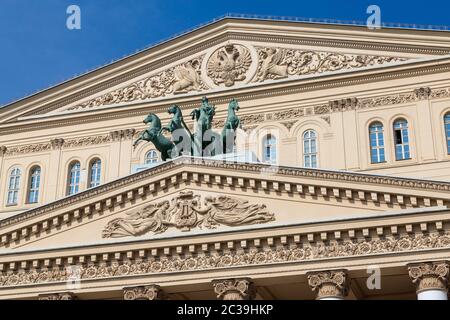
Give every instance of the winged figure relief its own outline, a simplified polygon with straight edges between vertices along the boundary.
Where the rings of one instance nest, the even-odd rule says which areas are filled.
[[[268,48],[261,52],[262,60],[260,71],[258,74],[258,80],[263,81],[267,79],[277,79],[284,78],[288,76],[288,71],[287,73],[288,66],[285,61],[285,50],[272,48]]]
[[[197,91],[201,89],[201,80],[199,75],[197,71],[198,65],[198,61],[190,61],[185,64],[177,67],[174,71],[175,75],[175,81],[173,87],[173,92],[176,93],[187,92],[192,89]]]
[[[232,45],[230,44],[220,49],[212,55],[207,65],[207,73],[214,83],[218,85],[222,83],[227,87],[233,86],[236,81],[241,81],[246,79],[246,74],[250,67],[252,62],[250,51],[244,47],[239,45]]]

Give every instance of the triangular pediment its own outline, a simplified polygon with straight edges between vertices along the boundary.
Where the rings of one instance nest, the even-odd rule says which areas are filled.
[[[130,241],[198,237],[213,237],[217,234],[294,226],[300,224],[312,224],[343,223],[347,220],[376,217],[387,213],[394,214],[429,207],[442,207],[448,204],[449,183],[330,171],[287,167],[274,167],[253,163],[237,163],[182,157],[152,168],[120,179],[81,193],[5,219],[0,221],[0,236],[3,252],[21,249],[61,248],[71,246],[108,245]]]
[[[351,27],[301,23],[283,23],[275,21],[252,21],[236,19],[224,19],[160,44],[42,92],[2,108],[0,115],[0,121],[5,122],[57,114],[99,109],[138,103],[158,102],[185,97],[213,94],[219,92],[247,88],[264,90],[265,86],[285,81],[297,81],[332,74],[348,73],[356,70],[375,69],[404,64],[422,59],[442,56],[450,52],[450,44],[444,36],[427,36],[431,33],[404,30],[397,32],[386,30],[372,32],[362,27]]]

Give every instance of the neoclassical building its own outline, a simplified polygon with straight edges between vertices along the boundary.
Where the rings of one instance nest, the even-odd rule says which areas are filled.
[[[373,31],[362,26],[235,18],[222,19],[0,108],[0,299],[9,299],[315,299],[447,299],[450,251],[450,33],[443,31],[385,28]],[[173,105],[179,106],[187,128],[193,131],[199,126],[189,115],[201,106],[204,97],[216,108],[211,128],[218,133],[226,125],[233,99],[240,105],[234,112],[241,119],[233,151],[226,158],[186,155],[163,160],[157,144],[145,141],[133,144],[149,125],[142,122],[151,112],[165,127],[173,118],[167,111]],[[160,136],[170,141],[170,134],[160,132]]]

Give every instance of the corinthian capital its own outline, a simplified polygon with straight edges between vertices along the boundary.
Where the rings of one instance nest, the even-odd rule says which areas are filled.
[[[251,300],[255,299],[256,294],[256,290],[254,285],[250,278],[242,278],[239,279],[214,280],[212,283],[216,294],[218,299],[223,300]]]
[[[337,271],[332,271],[312,272],[307,274],[308,279],[308,283],[311,288],[317,295],[317,299],[343,299],[347,295],[348,291],[348,287],[347,272],[344,270],[335,270]]]
[[[7,149],[7,147],[2,145],[1,147],[0,145],[0,156],[2,156],[6,153]]]
[[[449,262],[430,262],[426,263],[412,264],[408,266],[409,275],[413,282],[416,286],[418,293],[428,290],[438,290],[447,291],[448,282],[449,274]]]
[[[431,93],[431,89],[428,87],[422,87],[414,90],[414,93],[419,100],[421,100],[428,99]]]
[[[64,293],[46,294],[38,296],[38,300],[76,300],[76,296],[72,293],[70,292],[66,292]]]
[[[134,287],[124,288],[124,300],[162,300],[164,296],[163,290],[157,285],[148,285],[150,286],[146,286]]]
[[[53,149],[59,149],[63,146],[64,142],[64,139],[60,138],[55,138],[50,141],[52,148]]]

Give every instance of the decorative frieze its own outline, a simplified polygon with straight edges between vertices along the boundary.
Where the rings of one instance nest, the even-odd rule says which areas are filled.
[[[52,147],[51,143],[40,143],[36,144],[32,144],[20,146],[14,146],[8,147],[5,153],[6,156],[20,155],[23,154],[36,153],[41,152],[50,151]]]
[[[348,287],[347,272],[344,270],[335,270],[333,271],[325,271],[309,273],[307,275],[308,279],[308,283],[311,288],[316,294],[318,300],[323,299],[344,299],[348,292]]]
[[[82,137],[74,139],[70,139],[64,142],[64,148],[71,148],[87,146],[109,143],[111,140],[111,136],[109,135],[100,135],[98,136]]]
[[[165,296],[165,295],[163,291],[160,286],[156,285],[151,285],[147,286],[131,287],[125,288],[123,289],[124,293],[124,300],[163,300]]]
[[[214,280],[212,283],[214,290],[215,294],[217,295],[217,299],[222,300],[254,300],[256,296],[256,289],[254,284],[251,279],[247,278],[242,278],[240,279],[236,279]]]
[[[404,61],[407,59],[394,57],[365,55],[344,54],[333,52],[316,51],[296,49],[289,49],[269,47],[256,47],[259,59],[257,74],[254,81],[259,81],[272,80],[285,78],[291,76],[298,76],[312,74],[317,74],[340,70],[346,70],[394,62]]]
[[[123,130],[119,130],[111,131],[109,135],[111,141],[129,140],[134,138],[135,133],[136,135],[136,130],[134,129],[121,129]]]
[[[38,300],[76,300],[76,296],[72,293],[70,292],[66,292],[64,293],[46,294],[38,296]]]
[[[400,236],[390,235],[366,237],[354,235],[350,237],[354,229],[339,233],[339,239],[331,238],[323,241],[319,235],[315,236],[290,234],[274,237],[254,239],[236,239],[230,248],[230,241],[212,244],[217,250],[207,250],[208,244],[195,246],[195,251],[191,253],[190,246],[173,247],[153,248],[144,252],[137,251],[129,256],[138,258],[121,260],[121,254],[107,255],[107,261],[93,261],[89,264],[84,263],[91,257],[60,257],[62,265],[73,268],[69,263],[76,263],[80,281],[91,279],[98,279],[150,274],[183,272],[197,270],[207,270],[239,266],[260,266],[265,264],[282,263],[287,263],[346,257],[369,256],[373,255],[399,253],[412,253],[427,249],[450,248],[450,236],[449,232],[404,233]],[[41,284],[65,281],[71,279],[71,274],[66,269],[56,265],[56,259],[46,259],[18,270],[21,261],[0,264],[0,269],[2,273],[0,277],[0,286],[13,286],[29,284]],[[337,234],[332,229],[328,234]],[[46,268],[38,268],[45,264]]]
[[[435,290],[448,291],[449,267],[449,262],[429,262],[427,263],[412,264],[408,266],[409,275],[412,281],[416,285],[417,293],[429,290]]]
[[[199,56],[176,66],[160,72],[154,75],[141,79],[126,86],[92,99],[80,104],[68,108],[68,110],[77,110],[134,101],[151,99],[152,98],[163,97],[172,94],[183,93],[191,91],[198,91],[207,90],[208,86],[203,82],[200,76],[200,70],[204,56]]]

